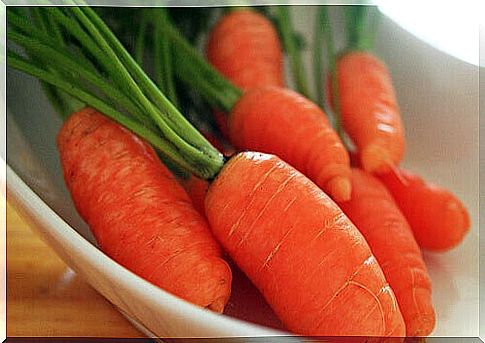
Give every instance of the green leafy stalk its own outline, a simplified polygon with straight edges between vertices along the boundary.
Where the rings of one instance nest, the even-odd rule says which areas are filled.
[[[237,87],[223,76],[209,64],[205,60],[185,39],[175,27],[168,22],[168,20],[164,29],[166,33],[170,38],[173,47],[172,51],[175,57],[176,72],[183,82],[195,89],[210,103],[228,114],[242,95],[242,90]]]
[[[169,19],[165,9],[161,8],[155,13],[157,14],[155,22],[155,56],[157,56],[155,66],[156,72],[160,81],[159,85],[166,95],[167,94],[168,99],[176,106],[178,105],[177,95],[175,85],[175,80],[172,68],[172,55],[170,42],[163,29],[166,25],[166,23]]]
[[[81,85],[77,85],[74,79],[67,80],[50,71],[39,68],[35,66],[30,62],[17,55],[11,51],[8,51],[8,62],[10,66],[33,76],[58,88],[91,106],[130,130],[136,134],[142,137],[155,147],[159,149],[165,156],[175,162],[182,167],[190,170],[191,166],[187,163],[186,159],[181,157],[176,148],[170,145],[167,141],[163,140],[160,136],[143,125],[123,114],[110,105],[105,102],[94,94],[84,89]]]
[[[377,26],[377,13],[376,6],[362,5],[351,5],[345,6],[344,10],[346,23],[347,38],[348,48],[354,50],[372,50],[375,33]],[[372,16],[372,24],[369,26],[370,18]]]
[[[75,59],[75,56],[69,55],[65,52],[54,49],[37,40],[27,37],[20,33],[11,30],[7,35],[9,39],[23,47],[39,60],[42,60],[43,64],[47,66],[49,70],[53,70],[54,65],[56,69],[53,73],[61,75],[67,78],[73,75],[78,79],[83,79],[87,81],[93,86],[97,88],[115,103],[118,103],[134,116],[142,123],[147,126],[153,125],[146,117],[144,113],[121,92],[115,88],[94,72]]]
[[[205,179],[210,179],[216,176],[224,164],[224,158],[203,136],[194,129],[147,76],[110,30],[90,7],[71,7],[61,10],[54,8],[48,8],[47,19],[53,19],[66,34],[61,33],[60,37],[72,37],[76,40],[65,41],[65,52],[54,51],[58,38],[55,33],[32,30],[19,15],[11,21],[13,30],[9,37],[35,56],[36,63],[9,52],[9,65],[51,84],[102,112],[150,142],[166,156],[185,170]],[[98,97],[97,92],[102,93],[110,102]],[[132,117],[122,113],[117,107],[129,113]],[[94,60],[93,64],[85,62]]]
[[[306,78],[305,72],[299,48],[298,50],[297,45],[293,32],[291,19],[288,6],[277,6],[277,14],[278,24],[282,38],[283,43],[288,54],[293,78],[297,91],[301,94],[310,99],[310,94]]]
[[[322,109],[325,104],[324,81],[325,75],[324,77],[323,54],[323,48],[325,35],[324,26],[324,12],[319,9],[315,19],[314,35],[313,50],[313,70],[317,103]]]
[[[41,82],[41,85],[44,91],[50,102],[56,111],[64,118],[75,109],[79,108],[83,104],[78,104],[74,103],[73,98],[69,99],[66,95],[61,92],[53,86],[45,82]],[[62,44],[62,37],[59,36],[59,32],[56,26],[51,27],[53,23],[49,22],[49,21],[38,8],[33,8],[31,12],[32,12],[32,17],[35,24],[39,29],[45,32],[50,26],[55,33],[55,37],[56,41]]]
[[[320,20],[325,39],[326,44],[327,56],[328,64],[329,76],[331,80],[332,88],[332,100],[333,109],[334,125],[335,129],[340,136],[343,134],[341,125],[340,110],[339,91],[337,75],[336,61],[337,57],[335,51],[333,40],[333,34],[331,25],[328,14],[328,6],[320,6],[318,10],[317,17]],[[328,111],[330,110],[330,106],[326,106]],[[321,92],[323,95],[323,90]]]
[[[144,72],[122,45],[116,37],[96,13],[90,7],[82,7],[82,11],[89,18],[90,22],[93,26],[88,28],[92,34],[97,35],[97,31],[101,34],[99,42],[104,46],[103,39],[107,43],[106,52],[111,48],[119,57],[136,81],[158,108],[163,109],[164,113],[163,117],[157,116],[153,108],[147,108],[150,114],[162,131],[162,133],[171,139],[178,140],[180,144],[180,148],[184,148],[188,153],[196,154],[200,152],[210,158],[206,161],[215,163],[208,168],[214,168],[223,162],[222,155],[213,148],[210,144],[180,113]],[[78,13],[78,18],[84,20],[83,16]],[[140,98],[144,104],[145,100]]]
[[[142,10],[141,21],[139,26],[138,31],[137,37],[135,45],[135,50],[134,54],[135,56],[135,60],[139,65],[143,65],[143,57],[145,49],[146,38],[146,34],[148,26],[148,19],[146,15],[144,15],[144,10]]]

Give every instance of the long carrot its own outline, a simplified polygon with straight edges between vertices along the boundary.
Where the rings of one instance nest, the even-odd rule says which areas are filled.
[[[392,194],[397,204],[406,218],[410,225],[417,242],[422,248],[437,251],[445,251],[457,246],[463,240],[470,228],[470,218],[466,209],[460,200],[450,192],[438,186],[428,182],[418,175],[404,169],[400,168],[398,176],[396,173],[389,173],[379,176],[381,180]]]
[[[206,214],[216,237],[233,259],[260,290],[280,318],[290,330],[305,335],[331,335],[404,336],[404,324],[393,294],[367,244],[358,231],[330,198],[300,173],[275,156],[247,152],[232,157],[210,187],[206,200]]]
[[[368,172],[377,173],[387,172],[402,160],[405,148],[404,130],[391,77],[387,68],[383,62],[371,52],[373,37],[374,32],[364,34],[368,22],[365,17],[371,6],[346,6],[348,39],[348,48],[339,56],[329,79],[330,93],[332,97],[331,102],[338,115],[343,128],[355,144],[362,168]],[[335,74],[337,82],[334,82]]]
[[[395,294],[406,325],[406,336],[428,336],[435,326],[435,316],[431,296],[431,282],[419,248],[414,238],[408,223],[384,185],[376,178],[362,170],[352,169],[352,200],[339,204],[342,210],[357,227],[368,243]]]
[[[405,141],[404,136],[404,131],[390,75],[384,64],[375,56],[368,52],[355,51],[346,53],[339,58],[337,64],[337,76],[339,88],[340,109],[342,125],[356,145],[360,160],[363,168],[370,172],[382,173],[388,171],[390,167],[399,164],[404,154]]]
[[[221,312],[229,298],[231,286],[231,272],[228,265],[221,257],[221,251],[212,236],[205,220],[192,206],[190,199],[166,167],[162,165],[152,148],[128,131],[94,110],[86,108],[71,115],[61,129],[57,140],[66,184],[70,191],[77,210],[89,225],[102,251],[130,270],[156,285],[197,305]]]
[[[261,87],[249,90],[243,94],[238,88],[226,80],[201,58],[197,53],[180,35],[175,28],[169,25],[166,30],[175,46],[177,72],[180,78],[190,86],[196,88],[202,96],[216,104],[222,109],[229,112],[229,133],[232,143],[239,149],[254,149],[268,153],[275,154],[304,173],[320,187],[336,200],[345,200],[349,198],[351,190],[349,157],[342,142],[331,126],[322,110],[309,100],[290,90],[277,87]]]
[[[272,23],[264,16],[255,11],[248,9],[238,9],[223,16],[212,29],[207,40],[206,52],[208,60],[214,67],[237,86],[243,89],[249,89],[262,86],[284,86],[283,55],[278,35]],[[224,137],[228,138],[227,116],[219,111],[214,111],[214,117]]]

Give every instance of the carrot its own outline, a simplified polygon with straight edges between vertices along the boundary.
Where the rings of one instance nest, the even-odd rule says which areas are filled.
[[[405,143],[403,127],[391,78],[385,65],[375,56],[367,52],[356,51],[343,54],[337,61],[337,74],[342,125],[356,145],[362,166],[366,171],[380,173],[388,171],[390,166],[399,164],[403,156]]]
[[[216,24],[210,32],[206,48],[207,58],[214,67],[237,86],[245,90],[262,86],[284,86],[283,55],[278,35],[272,23],[263,15],[248,9],[238,9],[223,16]],[[227,116],[219,111],[214,111],[214,117],[224,137],[228,138]]]
[[[358,169],[352,169],[352,197],[350,201],[339,203],[341,208],[364,236],[383,271],[386,278],[394,292],[406,325],[406,336],[428,336],[435,326],[435,316],[431,296],[431,282],[419,248],[407,221],[393,200],[392,196],[381,182],[370,174]]]
[[[394,199],[409,223],[413,232],[415,239],[422,248],[435,251],[445,251],[457,246],[463,240],[470,228],[470,217],[465,207],[459,199],[449,191],[431,183],[426,181],[418,175],[404,169],[400,168],[397,175],[396,173],[389,173],[379,176],[381,180],[392,194]]]
[[[336,200],[348,200],[351,192],[349,157],[340,139],[331,126],[322,110],[310,101],[297,93],[287,89],[271,87],[249,90],[235,105],[229,118],[230,136],[234,145],[242,149],[250,149],[275,154],[302,172]]]
[[[205,220],[192,206],[190,199],[166,167],[162,165],[152,148],[131,133],[93,109],[87,108],[71,115],[62,127],[57,140],[65,179],[77,210],[90,227],[103,252],[128,269],[163,289],[197,305],[221,312],[229,298],[231,285],[231,272],[228,265],[221,257],[221,251],[211,234]]]
[[[217,105],[222,109],[229,112],[229,136],[236,149],[245,150],[255,150],[277,155],[302,172],[337,201],[349,199],[351,192],[349,156],[340,138],[332,128],[323,111],[308,99],[290,90],[272,86],[254,88],[244,93],[205,62],[172,25],[167,25],[166,30],[174,45],[178,76],[186,83],[198,91],[207,100]]]
[[[207,58],[213,66],[237,86],[246,89],[263,86],[284,86],[283,61],[283,54],[278,34],[273,25],[265,16],[254,11],[246,9],[240,9],[231,12],[221,18],[214,27],[209,35],[207,43]]]
[[[214,234],[227,252],[260,290],[277,315],[290,330],[302,335],[354,335],[377,336],[404,336],[404,324],[392,291],[363,237],[332,200],[302,174],[275,156],[257,153],[246,152],[237,154],[228,161],[209,189],[206,201],[206,213]]]
[[[348,46],[337,58],[333,51],[333,41],[331,31],[331,27],[327,13],[326,6],[320,6],[318,18],[327,31],[326,35],[317,30],[316,43],[320,44],[325,35],[327,43],[327,49],[329,57],[329,76],[327,80],[327,89],[330,96],[330,103],[336,115],[336,127],[339,132],[342,127],[356,146],[361,166],[366,171],[377,174],[386,172],[398,165],[403,158],[405,147],[404,130],[391,77],[387,68],[383,62],[371,52],[377,19],[373,21],[368,20],[369,13],[374,6],[346,6],[345,11],[347,22]],[[315,70],[321,70],[321,59],[317,58],[315,62]],[[321,87],[321,83],[317,82],[318,91],[323,93]]]

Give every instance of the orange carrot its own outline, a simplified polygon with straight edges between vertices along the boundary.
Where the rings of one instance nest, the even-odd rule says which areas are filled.
[[[214,67],[237,86],[243,89],[249,89],[262,86],[284,86],[283,53],[278,34],[270,21],[264,16],[247,8],[231,12],[220,19],[211,31],[207,44],[207,58]],[[227,115],[215,110],[214,117],[224,137],[228,139]]]
[[[351,191],[349,155],[337,134],[332,128],[323,111],[310,101],[297,93],[287,89],[272,87],[265,87],[251,90],[245,93],[236,104],[230,114],[229,121],[229,133],[233,144],[240,149],[248,149],[275,154],[296,168],[308,177],[337,201],[344,201],[350,198]]]
[[[405,146],[404,131],[390,75],[384,63],[371,53],[362,51],[352,51],[341,56],[337,62],[337,73],[339,97],[340,115],[343,127],[356,145],[360,161],[363,169],[369,172],[381,173],[389,171],[390,167],[398,165],[404,154]]]
[[[231,273],[228,265],[221,257],[220,249],[210,232],[205,220],[193,207],[186,193],[169,171],[160,161],[152,148],[143,141],[119,125],[92,109],[86,108],[71,115],[62,128],[57,139],[65,181],[78,211],[90,227],[101,249],[114,260],[150,282],[192,303],[221,313],[230,295]]]
[[[214,234],[226,251],[258,288],[287,328],[299,334],[309,335],[405,336],[405,327],[395,297],[370,249],[362,236],[334,202],[313,183],[295,169],[275,156],[258,153],[246,152],[237,154],[230,159],[210,186],[206,200],[206,214]]]
[[[238,150],[253,150],[275,154],[302,172],[337,201],[345,200],[350,197],[351,191],[349,156],[341,140],[330,124],[322,110],[308,99],[290,90],[273,86],[256,87],[243,92],[207,64],[172,25],[167,25],[166,30],[175,48],[177,71],[179,77],[208,101],[215,104],[225,111],[229,113],[229,134],[231,142]]]
[[[458,245],[466,235],[470,228],[470,220],[469,215],[466,209],[459,199],[450,192],[438,186],[424,180],[419,176],[409,171],[403,169],[399,169],[399,176],[394,173],[389,173],[379,176],[381,180],[392,194],[396,202],[408,221],[412,229],[417,242],[422,248],[431,250],[440,251],[448,250]]]
[[[270,21],[262,15],[252,10],[242,9],[228,13],[218,22],[210,33],[207,45],[207,58],[213,66],[236,85],[244,89],[248,89],[265,85],[284,86],[283,69],[283,54],[278,34]]]
[[[360,169],[352,169],[352,200],[338,204],[344,212],[364,236],[383,271],[386,278],[394,292],[406,325],[406,336],[428,336],[435,326],[435,316],[431,296],[431,284],[428,273],[419,248],[407,221],[393,200],[392,196],[378,179]]]

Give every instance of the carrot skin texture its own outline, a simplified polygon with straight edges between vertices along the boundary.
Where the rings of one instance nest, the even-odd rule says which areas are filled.
[[[309,100],[295,92],[290,90],[276,87],[263,87],[247,91],[236,104],[231,112],[229,119],[229,132],[231,140],[236,148],[258,151],[277,155],[303,173],[337,201],[350,199],[350,177],[351,173],[349,155],[338,135],[333,129],[326,116],[320,108]]]
[[[340,114],[343,127],[356,144],[362,168],[368,172],[377,173],[383,173],[389,171],[390,166],[399,164],[403,157],[405,148],[404,130],[391,77],[384,63],[375,56],[367,52],[359,51],[354,51],[342,55],[337,61],[337,74],[339,90]]]
[[[266,17],[252,10],[241,9],[230,13],[222,17],[214,27],[209,35],[206,48],[207,59],[219,72],[243,90],[265,86],[284,86],[283,57],[282,49],[278,34],[273,25]],[[228,139],[227,114],[215,110],[214,116],[221,132]]]
[[[363,237],[333,201],[313,183],[302,174],[274,155],[245,152],[233,156],[210,186],[206,199],[206,214],[215,236],[232,258],[260,290],[272,308],[289,330],[304,335],[320,335],[405,336],[404,323],[393,293]]]
[[[128,269],[163,289],[197,305],[221,312],[229,297],[232,277],[228,264],[221,258],[221,250],[208,228],[206,220],[194,209],[188,196],[170,172],[160,161],[151,147],[143,141],[119,125],[92,109],[87,108],[71,115],[61,128],[57,140],[65,181],[78,211],[90,227],[102,251]]]
[[[394,173],[389,173],[379,176],[380,179],[391,193],[396,203],[408,221],[410,225],[416,240],[421,248],[436,251],[446,251],[455,247],[461,242],[469,231],[471,224],[469,214],[462,202],[453,194],[447,190],[438,186],[428,182],[418,175],[407,170],[400,168],[399,173],[402,180]]]
[[[395,203],[392,196],[381,182],[374,176],[359,169],[352,169],[352,200],[338,204],[344,212],[364,236],[383,271],[385,276],[394,292],[406,325],[406,336],[426,336],[431,333],[435,325],[435,312],[432,304],[430,279],[418,245],[405,218]]]

